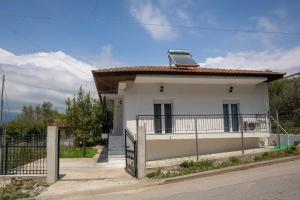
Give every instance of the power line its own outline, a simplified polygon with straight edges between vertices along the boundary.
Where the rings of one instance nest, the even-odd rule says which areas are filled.
[[[57,56],[51,52],[48,52],[46,49],[32,41],[25,37],[22,37],[22,39],[26,41],[28,43],[43,51],[56,59],[59,60],[69,66],[75,68],[79,71],[89,76],[89,77],[92,75],[84,71],[80,68],[79,68],[76,66],[69,63]],[[15,34],[15,35],[19,35],[20,38],[21,33],[15,29],[14,29],[10,27],[11,32]]]
[[[6,81],[15,83],[21,85],[23,85],[34,88],[46,90],[50,90],[58,92],[58,91],[62,92],[66,92],[73,93],[73,94],[77,92],[77,90],[61,89],[61,88],[45,87],[41,86],[33,85],[26,83],[24,83],[22,82],[9,79],[6,79]],[[96,93],[98,92],[90,91],[88,92],[92,93]]]
[[[20,35],[23,35],[15,29],[11,28],[13,27],[8,27],[9,30],[16,35],[18,35],[20,37],[28,43],[43,51],[51,56],[52,56],[56,59],[57,59],[71,67],[73,67],[77,69],[79,71],[89,76],[91,76],[91,74],[84,71],[80,68],[76,67],[78,66],[73,65],[58,57],[54,54],[52,52],[48,52],[48,50],[47,50],[41,46],[32,41],[25,37],[21,37]],[[107,86],[111,86],[112,85],[107,83],[107,82],[101,80],[97,80],[99,81],[103,84]]]
[[[211,27],[207,27],[196,25],[172,25],[168,24],[150,23],[146,23],[130,21],[116,20],[99,19],[79,18],[64,18],[63,20],[71,21],[82,19],[92,21],[98,23],[104,23],[125,24],[135,24],[147,26],[167,27],[185,29],[197,29],[205,31],[211,31],[230,32],[251,33],[271,34],[280,35],[293,35],[297,36],[300,35],[300,32],[275,31],[266,31],[247,29],[233,28]],[[38,20],[57,21],[62,20],[62,19],[63,18],[58,18],[46,16],[41,16],[19,15],[0,12],[0,16],[9,17],[13,17],[23,19]]]
[[[73,93],[73,94],[79,91],[77,90],[64,89],[60,88],[48,87],[39,86],[26,83],[25,83],[18,81],[9,79],[5,79],[6,81],[15,83],[20,85],[24,85],[30,87],[38,89],[49,90],[51,90],[56,92],[60,91],[58,92],[66,92]],[[104,92],[102,91],[90,91],[89,89],[89,93],[98,94],[98,92]],[[106,93],[115,92],[117,91],[114,90],[109,90],[105,91]]]

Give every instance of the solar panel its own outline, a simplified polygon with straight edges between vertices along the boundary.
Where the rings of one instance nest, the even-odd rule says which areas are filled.
[[[193,59],[191,54],[187,51],[183,50],[170,50],[168,51],[169,57],[170,66],[174,65],[173,64],[177,67],[195,67],[199,66],[197,62]]]

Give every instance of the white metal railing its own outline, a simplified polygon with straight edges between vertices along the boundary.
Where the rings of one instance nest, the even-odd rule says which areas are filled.
[[[196,132],[200,134],[203,133],[228,133],[241,132],[242,129],[244,133],[245,132],[269,132],[269,119],[267,114],[249,114],[227,115],[220,114],[216,115],[137,115],[137,126],[145,126],[146,134],[192,134]]]

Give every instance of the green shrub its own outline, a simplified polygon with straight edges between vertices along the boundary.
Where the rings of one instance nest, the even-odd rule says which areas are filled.
[[[214,166],[213,163],[213,161],[205,160],[201,160],[203,161],[197,162],[197,168],[204,169],[208,169]]]
[[[236,164],[240,163],[240,159],[237,157],[230,157],[229,160],[231,163]]]
[[[290,154],[294,154],[297,150],[298,149],[294,146],[293,146],[289,147],[289,148],[285,150],[285,153]]]
[[[180,167],[185,168],[197,170],[201,170],[208,169],[214,166],[213,163],[213,161],[206,160],[202,160],[197,162],[193,161],[184,161],[181,165],[180,163]]]
[[[261,156],[262,158],[266,158],[270,156],[269,152],[264,152]]]
[[[146,177],[150,178],[157,177],[162,175],[161,170],[156,170],[158,171],[151,172],[146,175]]]
[[[181,166],[179,167],[185,168],[189,168],[195,165],[195,162],[191,160],[189,161],[185,161],[179,165]]]

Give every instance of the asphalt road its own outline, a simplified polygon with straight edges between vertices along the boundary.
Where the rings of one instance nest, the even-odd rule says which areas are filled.
[[[85,199],[118,200],[134,199],[139,200],[153,199],[158,200],[162,199],[175,200],[179,199],[190,200],[241,200],[277,200],[300,200],[300,160],[293,161],[245,170],[227,173],[225,174],[179,182],[165,185],[161,185],[133,191],[103,195],[90,196],[86,196]]]

